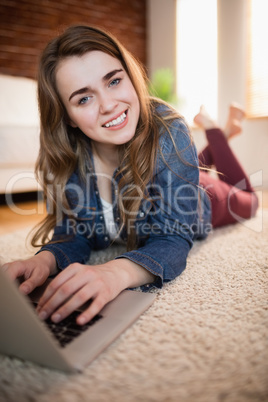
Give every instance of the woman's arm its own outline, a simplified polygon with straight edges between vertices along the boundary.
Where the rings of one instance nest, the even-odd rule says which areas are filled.
[[[123,254],[117,258],[126,258],[144,267],[156,276],[155,286],[161,287],[165,281],[170,281],[180,274],[185,268],[188,254],[193,244],[194,232],[198,223],[199,207],[199,177],[198,160],[195,146],[188,133],[188,129],[182,120],[174,120],[171,129],[172,139],[166,131],[161,138],[161,151],[163,156],[159,153],[154,181],[152,188],[156,190],[151,192],[154,206],[148,211],[142,206],[136,221],[136,231],[141,242],[138,249]],[[177,156],[178,151],[181,157]]]

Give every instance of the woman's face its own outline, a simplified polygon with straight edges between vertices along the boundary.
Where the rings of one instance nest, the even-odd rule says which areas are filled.
[[[79,127],[84,134],[100,145],[104,144],[115,145],[115,146],[126,143],[134,136],[139,118],[140,110],[140,106],[137,94],[132,84],[128,75],[119,60],[101,51],[92,51],[80,56],[72,56],[61,61],[57,67],[56,76],[56,84],[61,98],[65,106],[69,119],[69,124],[74,127]]]

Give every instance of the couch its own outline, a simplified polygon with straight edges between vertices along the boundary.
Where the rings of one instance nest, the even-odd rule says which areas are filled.
[[[27,78],[4,75],[0,74],[0,194],[29,192],[38,190],[38,185],[35,179],[34,172],[34,166],[38,154],[39,144],[39,123],[37,97],[37,84],[35,80]]]

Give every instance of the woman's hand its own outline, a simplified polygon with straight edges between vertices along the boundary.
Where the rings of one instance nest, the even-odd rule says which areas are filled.
[[[126,259],[118,259],[98,266],[84,265],[77,263],[72,264],[54,278],[47,288],[40,300],[37,310],[40,318],[45,319],[51,316],[52,321],[59,322],[92,298],[92,301],[88,308],[83,311],[77,318],[77,323],[83,325],[92,319],[108,302],[112,300],[124,289],[141,285],[146,283],[153,282],[155,277],[142,267]]]
[[[18,278],[22,279],[22,283],[20,284],[19,288],[22,293],[27,294],[31,293],[35,288],[41,285],[45,282],[49,275],[56,273],[56,261],[54,256],[51,252],[47,251],[43,251],[38,254],[26,260],[20,260],[4,264],[2,268],[8,275],[13,281]]]

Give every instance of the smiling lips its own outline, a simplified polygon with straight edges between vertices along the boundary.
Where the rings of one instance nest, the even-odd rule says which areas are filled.
[[[127,111],[124,111],[120,116],[115,119],[112,120],[103,125],[103,127],[110,128],[116,128],[122,125],[122,123],[126,122],[127,115]]]

